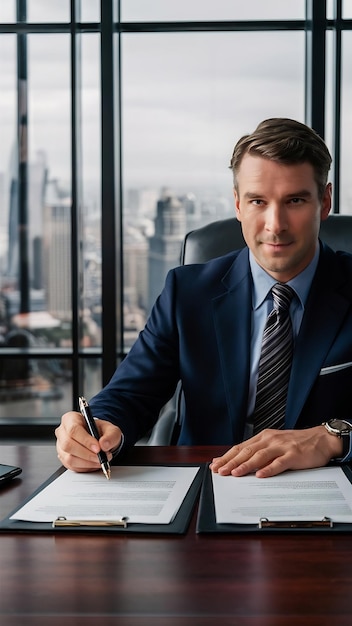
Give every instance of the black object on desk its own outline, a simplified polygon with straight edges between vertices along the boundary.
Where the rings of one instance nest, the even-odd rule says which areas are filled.
[[[9,465],[4,464],[0,464],[0,487],[3,485],[7,484],[14,478],[19,475],[22,471],[20,467]]]

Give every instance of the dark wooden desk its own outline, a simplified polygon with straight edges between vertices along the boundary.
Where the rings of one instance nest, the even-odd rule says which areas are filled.
[[[82,535],[0,534],[0,626],[173,626],[292,626],[350,626],[352,622],[352,534],[254,536],[238,535],[196,536],[195,515],[186,536],[108,535]],[[49,476],[59,466],[54,446],[0,446],[1,462],[23,466],[23,477],[0,492],[0,513],[2,519]],[[137,462],[204,462],[221,452],[221,448],[158,448],[136,447],[131,455]]]

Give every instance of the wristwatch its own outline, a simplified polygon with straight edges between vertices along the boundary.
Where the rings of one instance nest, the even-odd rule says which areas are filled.
[[[338,459],[333,459],[342,462],[348,461],[352,459],[352,423],[346,420],[342,419],[332,419],[322,424],[330,434],[338,437],[342,438],[343,444],[343,450],[342,457]]]

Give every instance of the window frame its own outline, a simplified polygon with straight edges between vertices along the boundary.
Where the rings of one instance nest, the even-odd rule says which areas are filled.
[[[0,25],[0,34],[12,33],[17,36],[19,46],[25,47],[26,35],[33,33],[69,33],[71,40],[71,173],[72,181],[71,256],[72,278],[72,349],[45,349],[29,348],[24,351],[19,348],[0,348],[2,358],[66,358],[72,362],[72,408],[83,388],[83,360],[99,357],[102,361],[102,386],[108,382],[116,367],[125,355],[123,345],[123,240],[122,229],[123,199],[121,94],[122,90],[121,67],[121,39],[125,33],[251,31],[263,32],[300,30],[305,32],[306,73],[305,78],[305,119],[321,136],[325,137],[326,69],[326,32],[331,29],[334,34],[333,78],[334,82],[333,107],[334,213],[339,211],[340,183],[340,146],[341,72],[341,38],[343,30],[352,30],[352,20],[342,20],[342,0],[334,0],[334,19],[327,19],[327,0],[306,0],[306,20],[268,20],[197,22],[124,22],[120,20],[120,0],[101,0],[101,22],[80,22],[80,0],[70,0],[70,23],[26,23],[26,0],[17,0],[17,22]],[[80,343],[80,292],[82,270],[79,252],[81,191],[80,184],[81,161],[80,64],[80,36],[90,32],[100,34],[101,45],[101,212],[102,266],[102,345],[98,348],[81,348]],[[26,170],[18,172],[22,201],[26,205]],[[25,425],[32,432],[37,420],[23,417],[19,425],[22,433]],[[19,73],[25,69],[19,55]],[[1,426],[14,427],[10,419]],[[46,425],[52,432],[52,423]],[[24,294],[28,287],[24,284]],[[18,118],[18,131],[21,122]]]

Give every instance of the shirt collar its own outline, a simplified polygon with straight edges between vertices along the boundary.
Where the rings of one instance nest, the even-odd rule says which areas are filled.
[[[249,251],[249,257],[250,265],[253,281],[253,292],[252,297],[253,305],[253,309],[258,309],[267,297],[270,290],[277,281],[264,270],[256,261],[251,251]],[[305,269],[291,280],[287,284],[293,288],[303,308],[307,299],[311,284],[318,264],[320,251],[319,245],[317,245],[313,259]]]

